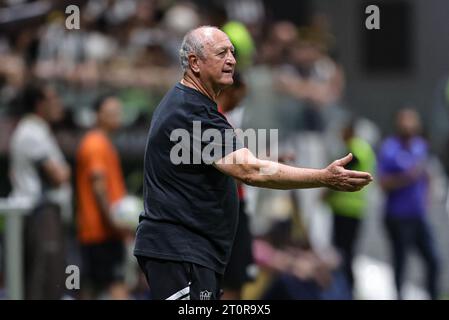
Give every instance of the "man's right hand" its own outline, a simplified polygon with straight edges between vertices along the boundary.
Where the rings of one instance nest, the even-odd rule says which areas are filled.
[[[370,173],[358,171],[348,170],[344,168],[353,159],[353,155],[351,153],[343,158],[336,160],[324,169],[324,183],[328,188],[339,191],[343,191],[352,192],[361,190],[365,186],[369,184],[373,179]]]

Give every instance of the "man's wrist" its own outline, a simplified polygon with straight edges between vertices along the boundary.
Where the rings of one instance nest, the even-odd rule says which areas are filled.
[[[320,188],[321,187],[329,187],[329,180],[328,178],[329,174],[326,168],[324,169],[319,169],[317,175],[317,180]]]

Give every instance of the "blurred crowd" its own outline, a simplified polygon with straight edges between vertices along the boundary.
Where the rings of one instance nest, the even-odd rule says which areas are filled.
[[[111,219],[113,204],[128,196],[141,197],[142,162],[146,136],[152,112],[165,92],[181,78],[178,51],[182,38],[188,30],[200,25],[216,25],[226,32],[235,46],[239,81],[218,101],[233,126],[241,128],[279,129],[279,161],[294,165],[319,168],[351,152],[355,158],[349,165],[352,169],[372,172],[376,178],[375,186],[354,194],[322,190],[276,191],[240,186],[241,213],[251,235],[236,239],[251,249],[251,260],[233,256],[232,271],[241,270],[228,275],[224,298],[237,299],[358,299],[353,268],[359,242],[364,236],[363,221],[376,207],[382,217],[398,299],[403,297],[408,252],[414,247],[424,260],[423,286],[431,299],[442,298],[443,292],[438,288],[442,267],[439,248],[428,216],[432,195],[431,160],[436,158],[429,149],[419,115],[412,106],[399,106],[394,134],[386,138],[374,123],[345,104],[345,71],[339,61],[331,24],[327,15],[316,13],[299,26],[295,21],[278,20],[270,14],[267,2],[260,0],[234,1],[110,0],[55,1],[0,1],[0,156],[5,165],[1,172],[1,196],[27,197],[33,200],[33,208],[24,221],[25,299],[151,299],[151,293],[131,254],[133,231]],[[81,267],[81,290],[69,290],[64,287],[65,265]],[[80,29],[67,29],[65,7],[74,4],[80,7]],[[5,284],[5,238],[1,242],[1,286]],[[373,204],[371,194],[382,189],[381,205]]]

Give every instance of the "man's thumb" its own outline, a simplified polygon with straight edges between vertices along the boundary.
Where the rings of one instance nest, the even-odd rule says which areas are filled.
[[[348,155],[343,158],[339,159],[336,161],[337,165],[345,167],[343,166],[347,165],[353,158],[353,157],[352,153],[349,153]]]

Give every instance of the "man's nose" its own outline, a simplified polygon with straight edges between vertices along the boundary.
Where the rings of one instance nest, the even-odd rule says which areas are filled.
[[[233,53],[231,51],[228,55],[228,58],[226,62],[227,63],[233,66],[236,64],[236,60]]]

